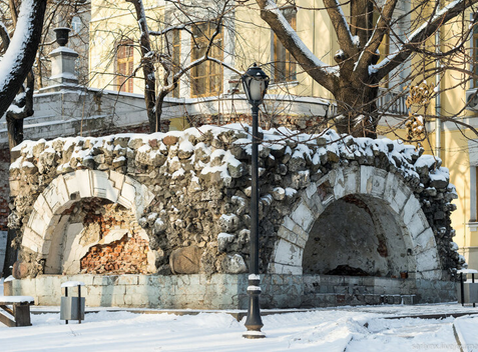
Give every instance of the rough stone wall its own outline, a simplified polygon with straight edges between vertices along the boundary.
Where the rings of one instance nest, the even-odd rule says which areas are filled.
[[[158,274],[230,273],[234,274],[247,272],[249,230],[250,162],[251,139],[248,126],[236,125],[221,127],[206,126],[181,132],[159,133],[148,135],[121,135],[99,138],[59,138],[52,141],[26,142],[14,150],[18,158],[11,168],[10,177],[12,193],[9,226],[13,228],[24,228],[28,220],[33,204],[41,192],[59,175],[69,175],[76,170],[87,169],[107,172],[112,170],[128,176],[146,186],[155,197],[137,221],[148,232],[150,249],[165,254],[156,258],[156,268]],[[262,273],[266,271],[277,239],[277,232],[284,217],[290,214],[301,192],[337,167],[367,165],[400,175],[418,199],[433,231],[441,257],[442,269],[453,275],[462,262],[452,242],[453,231],[450,225],[450,213],[456,207],[449,202],[457,196],[454,187],[448,183],[448,171],[441,167],[441,160],[423,154],[423,150],[388,140],[342,138],[332,131],[319,135],[307,135],[280,129],[265,132],[259,154],[261,192],[260,207],[260,265]],[[21,258],[29,265],[38,267],[38,256],[23,249]],[[327,195],[327,184],[321,184],[318,192]],[[20,247],[22,240],[20,236],[15,242]]]
[[[9,181],[8,183],[9,175],[10,153],[8,148],[0,149],[0,231],[8,231],[7,223],[7,219],[9,211],[8,205],[9,191]]]
[[[293,130],[300,131],[318,131],[326,128],[323,116],[304,115],[292,115],[280,113],[276,114],[269,114],[261,113],[261,127],[268,129],[272,128],[283,127]],[[252,118],[250,114],[202,114],[188,117],[189,123],[193,126],[212,125],[216,125],[220,126],[233,123],[241,123],[248,124],[252,123]]]
[[[8,232],[7,221],[9,213],[8,201],[10,192],[8,178],[9,180],[9,175],[10,153],[8,148],[3,148],[5,149],[0,149],[0,272],[3,272],[4,258],[5,258],[7,241]]]

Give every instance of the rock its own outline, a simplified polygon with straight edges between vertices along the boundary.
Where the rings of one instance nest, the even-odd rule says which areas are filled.
[[[155,223],[155,222],[158,216],[159,215],[155,212],[151,213],[147,216],[147,221],[150,227],[151,226]]]
[[[223,214],[219,219],[219,225],[221,229],[221,231],[228,233],[233,232],[238,229],[240,222],[239,218],[237,215],[233,214]]]
[[[128,143],[128,147],[135,150],[140,148],[140,147],[145,144],[141,138],[131,138]]]
[[[122,156],[113,160],[112,165],[113,168],[117,168],[122,166],[126,164],[126,159]],[[91,159],[87,159],[92,161],[94,161]],[[86,158],[85,161],[87,160]]]
[[[101,164],[103,164],[105,162],[105,158],[104,154],[99,154],[95,156],[94,155],[93,159],[96,163]]]
[[[228,162],[227,167],[228,171],[231,177],[234,178],[239,178],[243,175],[244,171],[244,167],[242,163],[233,164],[229,164]]]
[[[165,255],[164,251],[160,248],[159,249],[150,251],[148,255],[151,255],[152,257],[153,262],[154,262],[156,267],[159,268],[165,256]]]
[[[23,162],[22,166],[22,170],[26,173],[24,174],[30,175],[38,172],[38,168],[33,164],[29,162]]]
[[[185,150],[179,149],[178,151],[178,155],[179,159],[183,160],[188,159],[192,156],[194,152],[191,150]]]
[[[165,162],[167,158],[166,156],[156,150],[157,151],[153,151],[150,149],[145,149],[137,152],[135,159],[136,162],[142,164],[154,166],[158,167],[163,165]]]
[[[277,187],[273,189],[271,193],[274,199],[278,201],[282,201],[285,197],[285,191],[284,189],[280,187]]]
[[[54,162],[56,154],[56,152],[52,149],[51,148],[42,152],[39,157],[39,161],[44,165],[48,166],[52,166]]]
[[[245,151],[242,146],[234,144],[229,150],[234,157],[239,160],[242,160],[247,159],[247,155]]]
[[[175,145],[178,141],[179,140],[178,137],[167,135],[162,141],[164,145],[170,146]]]
[[[235,237],[236,236],[231,234],[225,233],[220,233],[217,238],[218,238],[218,251],[221,252],[225,252],[227,249],[228,245],[234,241]]]
[[[158,147],[158,140],[156,139],[151,139],[148,141],[148,145],[154,149],[157,149]]]
[[[13,266],[12,270],[12,274],[15,279],[22,279],[27,277],[28,275],[28,264],[24,262],[20,261],[16,261]]]
[[[144,228],[148,226],[148,222],[146,218],[144,217],[143,217],[139,219],[138,222],[139,225]]]
[[[327,150],[327,158],[329,162],[336,163],[340,160],[339,156],[335,153],[329,150]]]
[[[217,271],[216,268],[216,254],[214,251],[206,250],[201,257],[201,272],[205,273],[206,275],[210,275]]]
[[[242,256],[238,254],[233,254],[235,255],[226,255],[224,259],[223,258],[222,266],[226,273],[235,274],[244,273],[248,272],[248,269],[244,260]]]
[[[297,156],[293,156],[289,161],[288,163],[288,167],[291,172],[297,172],[305,169],[306,163],[305,159],[302,157]]]
[[[441,179],[434,179],[430,181],[430,187],[433,187],[438,189],[445,188],[448,186],[449,182],[445,180]]]
[[[181,248],[175,250],[171,253],[169,262],[171,270],[173,274],[195,274],[199,273],[200,269],[201,258],[203,251],[199,248],[195,246],[191,246],[187,247]]]
[[[317,145],[322,147],[326,146],[326,145],[328,142],[327,138],[326,138],[322,136],[316,139]]]

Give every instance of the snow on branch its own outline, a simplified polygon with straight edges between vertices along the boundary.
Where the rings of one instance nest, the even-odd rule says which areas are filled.
[[[291,26],[283,15],[281,11],[274,0],[256,0],[261,9],[261,18],[266,21],[282,43],[291,53],[304,70],[308,72],[311,77],[331,92],[339,75],[338,66],[331,67],[316,57],[309,48],[305,45],[296,32]]]
[[[199,22],[191,21],[191,22],[180,24],[175,26],[171,26],[164,29],[160,31],[149,31],[149,34],[153,36],[162,36],[172,31],[177,30],[185,30],[189,32],[190,33],[192,33],[190,29],[188,28],[190,27],[198,23],[200,23]],[[205,21],[200,21],[200,22],[204,22]]]
[[[331,20],[340,43],[341,47],[349,56],[353,56],[353,50],[356,46],[351,32],[350,27],[342,10],[342,8],[338,0],[324,0],[325,5],[328,13]]]
[[[369,66],[369,72],[376,75],[378,79],[385,77],[388,73],[405,61],[411,55],[415,48],[417,46],[434,34],[438,28],[457,16],[465,10],[478,2],[478,0],[455,0],[440,10],[436,12],[432,18],[424,23],[418,28],[392,53],[388,55],[378,64]]]
[[[6,52],[1,58],[0,65],[0,116],[3,116],[18,92],[22,85],[33,64],[40,39],[46,5],[47,0],[23,0],[20,8],[20,12],[14,35]]]

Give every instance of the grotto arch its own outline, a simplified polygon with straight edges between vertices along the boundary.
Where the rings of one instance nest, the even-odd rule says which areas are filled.
[[[336,268],[317,265],[314,268],[314,260],[311,256],[323,256],[325,249],[322,253],[309,247],[314,245],[314,238],[320,240],[321,224],[339,220],[331,215],[337,212],[355,211],[355,216],[360,216],[366,213],[380,213],[381,219],[371,214],[369,224],[362,224],[365,228],[375,226],[382,227],[384,237],[380,239],[369,239],[379,246],[386,251],[400,251],[393,264],[386,260],[381,269],[370,267],[360,268],[370,274],[397,276],[402,271],[408,271],[408,278],[442,279],[443,273],[433,231],[430,227],[418,200],[400,175],[370,166],[348,166],[336,168],[301,192],[299,199],[291,213],[285,217],[278,231],[278,236],[268,269],[270,273],[302,275],[300,274],[325,274]],[[359,267],[364,265],[364,261],[351,261]],[[372,257],[380,259],[380,253]],[[388,223],[394,218],[394,224]],[[350,207],[355,203],[355,210]],[[344,256],[351,256],[352,251]],[[347,230],[343,226],[340,230]],[[395,238],[390,237],[391,232]],[[327,250],[333,250],[332,246]]]
[[[74,205],[82,201],[97,200],[97,204],[105,205],[109,204],[122,209],[125,214],[131,214],[131,220],[137,221],[154,197],[147,187],[129,177],[114,171],[85,170],[85,169],[61,175],[55,178],[34,202],[32,211],[26,224],[21,244],[21,250],[23,254],[33,256],[36,261],[45,263],[45,273],[58,274],[60,269],[58,260],[60,247],[65,245],[60,238],[68,231],[72,232],[72,238],[77,237],[82,229],[74,226],[69,227],[70,213]],[[117,242],[122,242],[122,235],[116,230],[116,234],[112,234],[110,240]],[[143,238],[147,239],[146,233],[139,233]],[[102,241],[96,241],[96,245],[100,246]],[[79,272],[75,263],[75,271]],[[72,245],[72,240],[69,240],[69,245]]]

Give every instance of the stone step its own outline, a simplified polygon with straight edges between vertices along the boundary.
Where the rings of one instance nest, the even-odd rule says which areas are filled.
[[[47,139],[53,139],[58,137],[73,136],[77,135],[80,130],[81,121],[76,119],[64,120],[51,120],[48,118],[43,119],[34,119],[24,126],[24,140],[37,140],[42,138]],[[104,116],[94,116],[83,119],[84,130],[95,131],[104,127]],[[8,142],[8,131],[5,123],[3,130],[0,123],[0,146],[6,145]]]
[[[369,276],[365,277],[321,275],[314,278],[306,278],[304,281],[306,294],[326,293],[343,294],[350,294],[354,295],[359,294],[377,294],[381,295],[386,294],[390,295],[391,294],[395,295],[414,294],[416,289],[414,280],[400,279],[393,278],[373,277]]]
[[[374,294],[348,294],[326,293],[307,294],[307,298],[303,305],[305,307],[309,306],[320,307],[325,307],[344,306],[349,305],[353,306],[358,305],[369,305],[392,304],[414,305],[416,301],[416,296],[414,295]]]
[[[43,124],[51,122],[64,121],[62,119],[55,115],[47,115],[43,116],[38,116],[30,117],[26,118],[23,120],[24,126],[32,125]],[[7,124],[6,119],[3,119],[0,123],[0,130],[6,130],[7,128]]]

